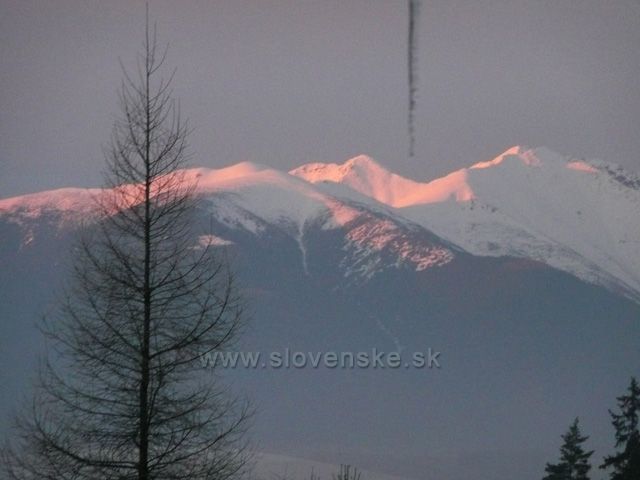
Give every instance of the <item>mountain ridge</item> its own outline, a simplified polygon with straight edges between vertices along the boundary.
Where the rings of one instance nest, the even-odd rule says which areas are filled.
[[[640,288],[640,237],[640,222],[628,221],[637,217],[640,206],[640,183],[637,177],[614,164],[562,156],[545,148],[530,149],[526,147],[514,146],[492,160],[476,163],[429,182],[397,181],[386,185],[390,190],[400,184],[400,191],[391,193],[368,187],[376,182],[363,182],[352,176],[345,176],[334,182],[335,164],[312,164],[312,168],[301,167],[290,172],[326,189],[327,183],[338,183],[385,204],[400,214],[474,255],[487,256],[512,256],[536,260],[572,274],[591,283],[600,284],[638,301]]]
[[[245,162],[218,169],[196,168],[184,170],[185,178],[198,182],[196,192],[209,201],[211,211],[230,227],[243,229],[257,235],[267,225],[275,225],[295,240],[304,252],[305,231],[311,224],[327,230],[354,224],[367,213],[370,221],[349,230],[347,241],[364,255],[393,245],[400,259],[416,259],[417,268],[431,264],[422,245],[411,246],[407,234],[399,232],[419,226],[461,250],[480,256],[510,256],[538,261],[567,272],[591,283],[602,285],[637,301],[640,297],[640,222],[628,221],[640,212],[640,179],[613,164],[562,156],[543,147],[534,149],[516,145],[491,160],[478,162],[443,177],[426,182],[415,181],[393,173],[368,156],[360,155],[341,163],[312,163],[284,172],[260,164]],[[42,213],[68,221],[80,220],[91,212],[91,199],[104,190],[67,188],[0,200],[0,214],[15,223],[34,222]],[[452,256],[441,249],[441,261]],[[220,237],[218,244],[225,244],[225,239]]]

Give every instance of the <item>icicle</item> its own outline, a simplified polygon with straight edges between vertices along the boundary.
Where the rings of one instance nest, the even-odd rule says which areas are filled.
[[[408,116],[409,158],[413,158],[415,147],[415,135],[414,116],[416,103],[417,85],[417,19],[419,15],[420,0],[409,0],[409,14],[408,37],[408,89],[409,93]]]

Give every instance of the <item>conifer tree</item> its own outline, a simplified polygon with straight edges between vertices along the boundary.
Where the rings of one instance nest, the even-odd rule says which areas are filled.
[[[632,377],[627,393],[617,398],[620,413],[609,412],[612,418],[612,423],[615,429],[615,446],[617,450],[615,454],[605,457],[604,462],[600,468],[605,469],[611,469],[610,480],[640,480],[640,436],[639,425],[640,403],[640,386],[636,378]]]
[[[589,460],[594,451],[585,451],[582,445],[589,437],[582,435],[579,426],[579,419],[576,418],[567,432],[562,437],[564,443],[560,450],[560,459],[559,463],[553,464],[547,464],[545,469],[546,475],[542,480],[588,480],[591,467]]]

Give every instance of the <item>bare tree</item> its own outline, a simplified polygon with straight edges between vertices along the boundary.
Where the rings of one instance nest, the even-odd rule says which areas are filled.
[[[3,451],[3,467],[9,478],[20,480],[43,479],[67,480],[126,479],[148,480],[212,479],[223,480],[239,475],[246,461],[244,433],[248,412],[245,402],[232,398],[199,368],[201,355],[228,347],[237,335],[243,315],[231,274],[205,245],[195,245],[192,214],[197,202],[193,181],[185,172],[187,127],[170,95],[171,74],[165,81],[160,72],[167,52],[158,50],[154,27],[150,31],[147,13],[144,49],[138,60],[137,78],[126,73],[120,93],[122,118],[116,122],[107,156],[107,186],[98,199],[99,220],[90,226],[75,249],[73,277],[57,315],[45,322],[43,330],[52,345],[34,390],[34,400],[17,421],[17,436]]]
[[[356,467],[354,468],[350,465],[341,464],[340,468],[338,473],[332,475],[333,480],[361,480],[361,474]]]

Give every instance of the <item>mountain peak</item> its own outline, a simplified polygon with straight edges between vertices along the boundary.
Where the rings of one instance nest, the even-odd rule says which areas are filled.
[[[386,169],[368,155],[361,154],[346,161],[342,166],[344,168],[361,168],[371,170],[386,171]]]
[[[421,203],[430,203],[444,201],[452,198],[458,201],[465,201],[473,198],[473,193],[467,184],[465,171],[458,171],[429,183],[422,183],[409,179],[388,171],[374,160],[365,155],[360,155],[341,164],[329,163],[310,163],[290,171],[291,175],[297,176],[311,183],[321,183],[326,182],[343,184],[360,193],[390,206],[399,208]]]
[[[245,161],[229,166],[217,169],[203,168],[194,168],[187,170],[187,176],[192,180],[197,180],[200,187],[206,187],[212,183],[220,183],[226,181],[231,181],[256,175],[270,169],[266,166],[251,162]]]
[[[343,184],[360,193],[373,198],[383,203],[394,206],[401,206],[402,200],[397,194],[413,190],[418,183],[390,172],[370,157],[363,155],[359,155],[341,164],[331,163],[313,163],[307,164],[290,171],[291,175],[301,178],[311,183],[326,183],[326,182]]]
[[[315,162],[306,164],[289,171],[291,175],[302,178],[312,183],[325,182],[343,183],[347,179],[357,177],[363,178],[386,177],[391,173],[369,156],[365,155],[359,155],[348,160],[341,164]]]
[[[469,167],[470,170],[478,170],[501,166],[506,167],[511,166],[536,167],[557,168],[584,171],[583,172],[597,173],[599,170],[597,166],[598,162],[589,163],[584,160],[577,160],[571,157],[564,156],[545,147],[530,148],[525,146],[517,145],[508,149],[504,152],[491,160],[476,163]]]

